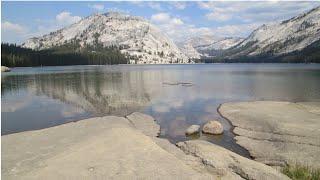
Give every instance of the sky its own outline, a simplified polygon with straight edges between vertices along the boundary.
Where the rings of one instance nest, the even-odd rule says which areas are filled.
[[[222,37],[246,37],[255,29],[264,24],[282,21],[307,11],[320,5],[320,1],[308,1],[300,2],[276,1],[241,1],[202,1],[193,2],[173,1],[131,1],[115,2],[117,1],[105,2],[63,2],[59,1],[53,2],[33,2],[1,1],[1,8],[1,41],[6,42],[20,44],[32,37],[43,35],[67,26],[95,13],[104,13],[110,11],[119,11],[131,15],[144,17],[147,20],[156,25],[165,33],[175,41],[181,41],[188,37],[203,35],[212,35]]]

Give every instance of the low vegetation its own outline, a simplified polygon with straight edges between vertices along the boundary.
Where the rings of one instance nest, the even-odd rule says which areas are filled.
[[[282,174],[283,173],[289,177],[294,180],[319,180],[320,178],[320,169],[315,169],[305,166],[297,165],[291,166],[287,165],[289,166],[285,166],[282,170]]]

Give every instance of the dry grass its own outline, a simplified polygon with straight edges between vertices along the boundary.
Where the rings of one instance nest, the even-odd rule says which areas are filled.
[[[293,165],[295,166],[287,166],[282,169],[282,173],[283,173],[289,177],[294,180],[320,180],[320,169],[315,169],[305,166],[297,165]]]

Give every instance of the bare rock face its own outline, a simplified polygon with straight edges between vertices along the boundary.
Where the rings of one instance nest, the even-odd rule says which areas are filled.
[[[216,135],[222,134],[223,132],[223,127],[221,123],[217,121],[209,121],[209,122],[205,124],[202,130],[203,132],[204,133]]]
[[[138,112],[135,112],[125,117],[136,127],[134,128],[136,128],[144,133],[145,135],[153,137],[157,137],[160,133],[160,124],[159,126],[156,122],[155,124],[155,119],[149,115]]]
[[[237,135],[235,138],[237,143],[248,150],[251,156],[255,158],[255,160],[272,166],[282,166],[286,164],[298,164],[316,168],[320,168],[320,102],[308,102],[298,103],[269,101],[257,101],[253,102],[249,102],[227,103],[223,104],[219,109],[220,114],[229,120],[235,127],[233,131]]]
[[[238,53],[233,54],[235,55],[257,55],[264,54],[272,52],[272,54],[284,54],[298,50],[300,50],[319,40],[320,38],[320,31],[318,30],[320,26],[320,7],[317,7],[307,12],[299,15],[287,20],[280,22],[273,22],[269,24],[265,24],[261,26],[255,30],[244,40],[240,43],[233,47],[233,50]]]
[[[131,64],[137,63],[138,64],[158,64],[181,63],[189,63],[188,57],[183,53],[180,50],[172,40],[163,33],[161,31],[158,27],[152,24],[147,20],[140,17],[132,16],[124,13],[116,12],[109,12],[104,14],[94,14],[83,19],[69,26],[46,35],[39,37],[35,37],[27,40],[22,46],[28,48],[39,50],[50,48],[63,45],[67,43],[72,43],[77,42],[80,47],[84,47],[87,45],[93,45],[98,42],[105,47],[115,46],[118,47],[123,54],[129,57]]]
[[[69,123],[50,128],[7,135],[1,137],[2,153],[2,162],[1,173],[3,179],[13,180],[14,179],[45,179],[49,180],[64,179],[76,180],[77,179],[191,179],[215,179],[215,176],[210,174],[201,172],[177,157],[155,143],[156,137],[151,137],[144,134],[138,129],[133,127],[132,123],[127,118],[112,116],[105,116],[83,120],[73,123]],[[143,114],[139,113],[135,113],[134,120],[140,121]]]
[[[109,116],[92,118],[45,129],[18,133],[7,135],[1,137],[2,153],[2,164],[1,171],[3,179],[91,179],[211,179],[289,179],[274,169],[263,164],[240,156],[228,150],[205,141],[190,141],[178,143],[176,147],[167,140],[155,137],[159,129],[154,120],[151,116],[140,113],[133,113],[125,117]]]
[[[199,133],[200,129],[200,126],[198,125],[191,125],[186,131],[186,135],[190,135],[194,134]]]
[[[248,159],[219,146],[206,141],[198,140],[191,140],[193,141],[188,141],[176,143],[178,147],[187,154],[189,154],[199,158],[206,166],[210,171],[215,173],[219,175],[219,179],[271,179],[275,180],[278,179],[284,180],[289,178],[271,167],[255,161]]]

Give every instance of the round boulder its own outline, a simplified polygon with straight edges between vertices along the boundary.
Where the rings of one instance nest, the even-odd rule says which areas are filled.
[[[202,132],[208,134],[218,135],[223,133],[223,127],[221,123],[217,121],[210,121],[206,123],[203,127]]]
[[[200,129],[200,126],[198,125],[192,125],[186,130],[185,134],[187,135],[191,135],[194,134],[199,133]]]

